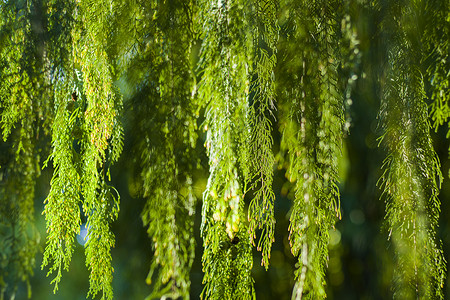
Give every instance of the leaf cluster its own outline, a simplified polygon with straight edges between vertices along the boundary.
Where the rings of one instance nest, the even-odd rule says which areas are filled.
[[[293,298],[298,299],[303,297],[314,299],[326,297],[324,286],[328,251],[329,234],[340,215],[338,180],[338,162],[341,152],[344,129],[344,116],[345,94],[350,96],[351,86],[342,83],[340,78],[347,76],[356,65],[355,49],[357,42],[351,33],[352,27],[343,1],[319,1],[307,2],[285,1],[285,18],[282,24],[282,34],[278,52],[283,59],[277,70],[281,77],[277,78],[280,110],[281,151],[278,157],[279,164],[287,169],[286,175],[292,184],[294,202],[290,214],[289,238],[292,253],[298,258]],[[340,45],[345,42],[352,45],[352,49],[341,47],[353,53],[352,57],[341,51]],[[348,84],[355,79],[349,79]],[[299,53],[299,44],[302,49]]]
[[[385,38],[389,42],[386,50],[389,66],[386,70],[380,113],[380,120],[384,133],[380,140],[388,152],[383,168],[384,172],[380,179],[386,202],[386,218],[391,240],[396,250],[396,260],[394,297],[401,299],[413,297],[443,298],[441,287],[445,279],[445,261],[440,243],[436,236],[440,207],[438,195],[442,179],[439,161],[432,144],[427,108],[424,77],[422,73],[424,61],[418,52],[412,52],[415,43],[421,43],[422,26],[410,26],[410,17],[415,16],[421,21],[421,4],[412,2],[402,8],[393,4],[381,3],[380,8],[398,12],[398,16],[388,15],[384,24],[391,34]]]

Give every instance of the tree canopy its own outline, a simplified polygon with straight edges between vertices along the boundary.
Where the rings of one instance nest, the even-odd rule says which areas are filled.
[[[442,128],[449,125],[449,48],[450,12],[448,0],[77,0],[0,0],[0,120],[2,141],[0,145],[0,296],[13,299],[24,281],[30,298],[33,288],[31,283],[37,256],[42,258],[41,268],[46,271],[55,294],[70,267],[81,231],[89,280],[88,297],[113,300],[115,225],[123,210],[134,199],[143,199],[136,205],[148,237],[149,274],[141,280],[150,285],[148,298],[190,298],[193,261],[200,260],[203,273],[201,299],[254,299],[258,293],[253,264],[259,261],[266,271],[272,267],[273,253],[291,253],[294,262],[290,289],[292,299],[321,299],[334,294],[328,283],[339,282],[332,272],[343,260],[341,234],[348,219],[357,224],[364,216],[352,214],[345,210],[359,201],[345,194],[350,168],[376,180],[364,180],[371,197],[379,197],[385,212],[383,227],[379,218],[372,226],[383,233],[387,243],[378,248],[378,259],[383,262],[380,287],[391,289],[382,295],[402,299],[444,299],[446,280],[448,243],[439,232],[440,214],[447,214],[439,198],[448,162],[448,143],[442,140]],[[49,183],[43,209],[35,190]],[[354,166],[361,152],[374,154],[366,165]],[[40,230],[37,220],[41,209],[45,219],[46,234]],[[51,179],[42,184],[41,172],[52,172]],[[45,247],[40,252],[41,236],[45,236]],[[363,146],[355,142],[362,133]],[[280,236],[279,224],[287,224]]]

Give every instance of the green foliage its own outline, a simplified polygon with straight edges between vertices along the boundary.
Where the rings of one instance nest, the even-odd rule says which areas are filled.
[[[431,116],[435,130],[440,126],[448,122],[450,115],[449,98],[450,100],[450,81],[449,77],[450,63],[449,55],[450,25],[450,17],[448,13],[450,8],[448,1],[431,1],[422,3],[422,7],[427,13],[421,16],[424,19],[423,24],[424,28],[421,42],[425,50],[423,54],[423,63],[426,64],[427,69],[424,75],[431,84]],[[447,133],[447,138],[450,138],[450,127]]]
[[[37,143],[43,116],[51,111],[47,98],[49,92],[44,88],[48,81],[42,80],[43,58],[34,46],[38,41],[39,36],[34,27],[35,15],[40,12],[35,2],[26,3],[21,1],[5,1],[2,5],[0,12],[0,112],[3,143],[1,147],[0,162],[0,254],[0,297],[14,298],[18,284],[22,281],[28,284],[28,296],[31,297],[31,288],[29,284],[29,279],[32,274],[35,263],[35,256],[38,249],[39,234],[35,226],[34,211],[34,185],[39,172],[39,159]]]
[[[223,1],[216,2],[204,1],[200,3],[202,10],[198,13],[204,15],[202,52],[201,56],[202,80],[199,87],[198,96],[201,104],[206,105],[204,128],[208,131],[205,144],[209,159],[210,173],[203,200],[201,231],[204,249],[202,261],[205,274],[203,281],[205,285],[202,295],[202,299],[249,299],[253,297],[253,280],[250,274],[252,263],[251,248],[249,244],[251,240],[245,221],[244,206],[243,176],[248,176],[250,170],[246,166],[248,157],[247,140],[248,128],[245,117],[249,112],[247,100],[250,82],[250,53],[249,34],[245,29],[248,23],[248,9],[242,1]],[[232,244],[233,240],[240,240],[236,245]]]
[[[141,45],[140,53],[133,56],[127,76],[129,81],[136,85],[136,92],[131,100],[133,111],[132,131],[138,132],[139,139],[136,150],[140,158],[140,185],[146,202],[142,212],[142,218],[154,248],[153,259],[147,279],[148,284],[153,283],[153,292],[146,298],[151,299],[165,297],[188,299],[190,283],[189,272],[194,259],[195,241],[193,233],[196,201],[192,186],[192,173],[196,166],[195,148],[197,139],[197,125],[198,109],[192,97],[196,85],[190,64],[190,58],[193,39],[192,1],[144,1],[139,4],[141,8],[136,13],[142,14],[142,20],[137,23],[136,38]],[[139,36],[139,32],[148,26],[151,30]]]
[[[397,256],[396,281],[397,283],[395,297],[401,299],[409,298],[418,295],[427,298],[443,298],[441,289],[443,285],[445,276],[445,262],[439,241],[436,240],[436,229],[438,221],[440,202],[437,197],[442,179],[439,161],[434,152],[429,134],[429,128],[423,90],[419,89],[411,92],[407,92],[403,82],[398,82],[396,78],[386,89],[383,116],[386,133],[383,137],[389,154],[384,163],[385,172],[382,179],[387,205],[387,219],[392,242],[396,248]],[[408,101],[410,109],[399,111],[398,105],[400,101],[404,102]]]
[[[45,56],[34,46],[41,46],[40,36],[34,27],[38,21],[34,19],[40,12],[41,7],[36,7],[37,3],[27,3],[20,1],[7,1],[0,12],[1,17],[0,46],[0,79],[2,83],[0,87],[0,94],[1,124],[3,140],[5,141],[17,125],[21,128],[19,137],[14,142],[18,145],[17,154],[23,150],[22,140],[27,138],[27,130],[35,124],[44,123],[44,130],[48,129],[51,119],[51,104],[49,100],[48,79],[44,77],[44,71]],[[39,135],[39,128],[33,128],[37,138]],[[48,120],[43,118],[48,115]]]
[[[283,28],[284,38],[280,44],[281,56],[285,58],[279,71],[279,95],[281,111],[280,130],[282,134],[280,161],[287,169],[287,177],[293,184],[294,201],[290,216],[289,237],[292,252],[299,260],[295,275],[296,281],[293,293],[293,299],[317,299],[326,297],[324,286],[328,253],[329,231],[333,229],[340,212],[338,181],[338,160],[341,155],[341,151],[344,128],[344,117],[343,113],[345,88],[340,82],[342,66],[351,65],[352,56],[345,56],[340,52],[339,43],[348,41],[347,51],[354,55],[357,43],[351,32],[348,16],[344,15],[345,1],[324,1],[304,2],[286,1],[285,20]],[[299,44],[302,50],[298,52]]]
[[[110,250],[114,245],[114,236],[110,228],[110,223],[117,219],[119,198],[115,196],[113,190],[106,183],[109,165],[117,158],[121,151],[122,141],[120,125],[117,118],[121,108],[121,100],[113,86],[113,72],[110,62],[113,58],[109,57],[106,46],[108,42],[107,33],[111,32],[110,26],[115,6],[112,1],[82,1],[79,8],[80,22],[74,33],[75,45],[74,49],[75,63],[80,65],[83,81],[83,91],[86,98],[82,129],[84,138],[81,144],[82,152],[82,180],[83,210],[87,218],[88,240],[86,244],[86,265],[90,271],[90,289],[88,294],[94,297],[98,292],[102,291],[102,299],[112,299],[112,271]],[[107,156],[107,148],[111,155]]]
[[[422,60],[421,52],[411,52],[411,46],[419,42],[423,28],[419,26],[410,26],[410,18],[421,18],[422,1],[413,1],[404,5],[397,3],[381,3],[381,7],[389,10],[383,25],[389,34],[386,38],[388,43],[387,54],[389,66],[386,70],[380,114],[380,118],[385,134],[380,138],[389,154],[384,162],[384,172],[381,178],[386,202],[386,216],[389,234],[396,251],[394,278],[395,282],[394,297],[398,299],[425,298],[430,299],[443,299],[442,288],[444,283],[446,270],[444,257],[439,241],[436,237],[440,207],[438,196],[442,178],[439,160],[433,148],[430,132],[423,77],[421,67]]]
[[[65,92],[68,88],[65,84],[56,86],[55,96],[58,99],[55,119],[53,125],[52,147],[53,151],[49,159],[51,158],[55,169],[53,177],[51,181],[51,189],[46,201],[44,213],[46,217],[48,236],[42,267],[50,265],[50,269],[48,275],[56,271],[56,276],[52,281],[55,285],[54,291],[56,291],[62,275],[62,269],[68,270],[73,251],[74,236],[78,233],[81,222],[79,205],[81,201],[80,190],[81,182],[80,171],[81,167],[77,156],[79,155],[73,148],[74,138],[74,134],[79,128],[77,122],[80,114],[80,108],[75,109],[72,113],[68,110],[69,104],[74,104],[69,102],[70,93]]]
[[[0,117],[2,139],[0,159],[0,296],[14,298],[19,282],[30,282],[39,240],[34,218],[34,184],[40,173],[40,154],[49,155],[44,165],[54,170],[44,208],[47,232],[42,268],[48,267],[56,293],[64,270],[68,270],[75,247],[75,237],[85,222],[87,230],[85,251],[90,287],[87,296],[113,300],[113,273],[111,249],[116,243],[111,227],[120,214],[120,195],[111,184],[111,166],[119,160],[124,146],[124,129],[121,122],[125,120],[134,178],[130,188],[144,199],[141,217],[153,245],[152,260],[146,282],[153,289],[147,298],[190,298],[190,275],[196,247],[194,224],[197,201],[194,190],[202,185],[199,173],[205,148],[210,172],[203,195],[200,233],[203,240],[202,266],[204,271],[202,299],[255,299],[252,247],[262,252],[262,264],[267,270],[275,236],[275,212],[277,192],[274,188],[274,162],[285,168],[292,205],[289,215],[289,243],[296,260],[292,299],[325,299],[330,234],[341,215],[338,175],[344,140],[351,128],[352,90],[367,69],[360,70],[360,58],[373,46],[380,61],[364,68],[380,73],[381,107],[379,117],[383,134],[380,140],[387,152],[380,181],[386,202],[386,222],[395,254],[394,291],[395,298],[443,298],[446,264],[437,233],[440,204],[438,196],[442,180],[441,167],[429,130],[446,124],[449,118],[449,1],[434,0],[358,1],[344,0],[197,0],[88,0],[74,1],[52,0],[0,1]],[[370,45],[360,46],[353,17],[360,8],[377,20]],[[281,135],[271,130],[277,125]],[[50,154],[46,150],[51,135]],[[273,151],[279,152],[276,162]]]
[[[38,161],[34,144],[30,136],[24,136],[17,130],[13,130],[12,137],[22,139],[23,154],[19,156],[15,157],[15,152],[18,146],[12,147],[11,143],[6,143],[1,147],[0,174],[1,181],[0,188],[0,238],[0,298],[14,298],[18,284],[22,281],[26,282],[28,287],[28,294],[31,298],[31,288],[29,280],[35,266],[35,257],[38,247],[40,236],[34,224],[34,185],[36,178],[39,174]]]
[[[436,128],[444,123],[448,121],[449,111],[448,102],[450,90],[448,73],[449,67],[449,44],[450,18],[448,13],[449,7],[449,3],[445,1],[431,1],[426,3],[418,2],[422,5],[421,9],[424,9],[428,12],[420,17],[423,18],[423,33],[421,41],[425,47],[426,53],[423,53],[429,57],[424,57],[425,63],[428,63],[428,73],[431,78],[429,78],[432,89],[432,94],[431,115],[434,122],[434,127]]]
[[[51,75],[54,80],[56,116],[53,125],[51,158],[55,169],[50,192],[46,200],[45,212],[48,229],[47,245],[42,266],[50,265],[50,273],[57,272],[54,280],[56,292],[62,275],[61,269],[68,270],[74,247],[74,237],[79,231],[82,220],[80,205],[87,220],[86,264],[90,272],[90,287],[89,294],[94,297],[98,292],[102,291],[102,299],[112,299],[112,272],[110,248],[114,246],[114,236],[109,228],[111,223],[117,218],[119,199],[114,189],[106,184],[109,174],[109,166],[118,159],[123,145],[122,129],[117,119],[121,106],[121,98],[117,95],[112,83],[113,79],[108,56],[105,48],[107,27],[110,11],[105,10],[106,5],[98,6],[84,2],[76,9],[81,19],[77,22],[64,19],[60,14],[62,9],[74,8],[72,3],[63,4],[56,1],[48,6],[52,38],[49,58],[54,60],[55,68]],[[70,51],[58,47],[58,43],[73,40],[75,47]],[[67,27],[59,28],[60,22],[66,22]],[[99,28],[97,19],[104,21]],[[82,71],[73,72],[78,66]]]
[[[253,245],[257,229],[263,229],[258,244],[257,249],[262,252],[262,263],[267,271],[271,250],[271,246],[274,241],[274,228],[275,224],[274,213],[274,207],[275,195],[272,189],[274,157],[272,150],[273,139],[271,135],[275,106],[275,85],[274,70],[276,62],[276,46],[278,38],[277,9],[277,1],[269,0],[263,0],[254,2],[256,17],[256,23],[254,27],[254,36],[256,53],[254,72],[253,70],[254,79],[251,85],[252,103],[249,113],[249,125],[251,129],[250,154],[252,158],[251,165],[251,176],[248,180],[254,180],[251,184],[251,188],[256,190],[249,206],[248,214],[250,235]]]

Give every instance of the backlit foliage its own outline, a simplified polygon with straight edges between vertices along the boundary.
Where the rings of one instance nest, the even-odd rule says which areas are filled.
[[[254,27],[255,59],[251,89],[252,104],[249,111],[249,126],[251,130],[250,145],[250,155],[252,159],[251,166],[251,188],[255,190],[253,198],[249,206],[248,216],[250,233],[253,245],[256,238],[256,229],[262,229],[261,236],[257,244],[257,249],[262,252],[262,265],[268,268],[272,242],[274,242],[274,228],[275,224],[274,213],[274,207],[275,195],[272,189],[274,157],[272,150],[273,141],[271,133],[272,125],[275,120],[274,113],[276,109],[275,104],[275,80],[274,70],[277,60],[278,25],[277,20],[277,0],[263,0],[254,2],[254,12],[256,21]]]
[[[131,103],[135,109],[132,113],[133,128],[140,140],[136,148],[141,163],[139,167],[143,194],[146,201],[142,214],[144,225],[148,227],[147,232],[153,242],[154,252],[153,259],[146,282],[153,285],[153,292],[147,299],[166,297],[188,299],[190,283],[189,274],[194,257],[195,241],[193,232],[196,200],[193,191],[192,171],[196,168],[197,163],[194,150],[197,142],[197,126],[198,108],[193,98],[195,81],[191,66],[190,58],[193,40],[193,18],[192,1],[142,1],[135,17],[142,20],[136,23],[135,40],[142,45],[129,62],[128,80],[137,87]],[[146,26],[152,29],[146,31]]]
[[[202,79],[199,85],[199,102],[206,106],[205,119],[203,126],[207,133],[205,145],[209,159],[210,173],[203,199],[201,233],[204,241],[203,264],[205,287],[202,294],[202,299],[250,299],[254,297],[253,282],[250,272],[252,265],[251,241],[244,211],[244,177],[249,176],[247,164],[248,155],[247,142],[248,129],[245,123],[249,112],[248,99],[250,84],[251,54],[251,37],[246,29],[250,12],[243,1],[201,1],[199,14],[203,16],[203,40],[200,63]]]
[[[118,217],[119,203],[119,196],[112,186],[108,186],[109,166],[118,159],[122,146],[122,129],[117,117],[121,106],[120,99],[113,85],[113,76],[106,47],[109,18],[113,17],[112,10],[106,10],[109,6],[84,2],[77,7],[69,2],[65,4],[55,1],[48,8],[52,26],[60,26],[61,16],[56,13],[63,9],[73,9],[80,16],[80,20],[69,22],[64,30],[53,37],[55,42],[72,41],[68,52],[54,44],[50,49],[50,58],[55,58],[55,65],[51,74],[54,91],[56,115],[53,124],[51,160],[55,169],[50,192],[46,200],[45,212],[48,229],[47,246],[44,255],[43,266],[51,265],[49,273],[57,272],[53,282],[57,291],[62,269],[68,270],[73,251],[75,235],[79,232],[81,223],[85,220],[88,232],[85,249],[86,255],[86,264],[90,272],[90,294],[94,297],[98,292],[102,292],[102,299],[112,299],[112,272],[110,249],[114,246],[114,236],[110,229],[110,224]],[[104,23],[93,23],[100,18]]]
[[[204,273],[202,299],[254,299],[253,249],[267,271],[275,237],[275,213],[279,192],[273,189],[275,167],[285,168],[290,206],[288,247],[297,261],[293,278],[292,299],[325,299],[330,235],[341,216],[339,176],[346,135],[351,134],[352,90],[366,72],[380,73],[374,85],[380,89],[380,144],[386,153],[379,184],[386,204],[386,226],[395,256],[393,292],[396,299],[442,299],[447,265],[437,231],[441,204],[438,197],[442,181],[441,166],[429,131],[449,122],[449,1],[436,0],[148,0],[5,0],[0,2],[0,117],[2,141],[0,159],[0,298],[14,299],[19,284],[25,281],[31,298],[30,282],[41,237],[35,225],[35,183],[43,166],[53,173],[43,211],[46,223],[46,244],[41,267],[47,270],[55,293],[71,262],[81,225],[87,228],[84,247],[90,287],[88,297],[113,300],[113,269],[111,249],[116,244],[112,226],[120,214],[120,195],[111,183],[111,168],[121,157],[125,137],[129,146],[127,166],[134,172],[130,190],[137,199],[143,198],[141,218],[152,243],[152,259],[146,281],[152,291],[147,298],[190,298],[190,275],[196,248],[195,211],[201,205],[202,268]],[[372,39],[379,60],[363,70],[360,61],[368,52],[359,43],[358,28],[352,17],[359,9],[377,18]],[[201,204],[195,196],[207,177]]]
[[[279,93],[281,112],[280,129],[282,134],[280,160],[287,169],[287,177],[293,184],[294,201],[290,216],[289,239],[292,253],[298,258],[298,267],[295,273],[296,282],[293,293],[293,299],[316,299],[325,297],[325,276],[328,252],[329,231],[334,229],[335,222],[341,216],[337,174],[338,162],[341,152],[344,129],[344,109],[345,90],[340,81],[342,66],[351,64],[351,60],[356,60],[357,42],[353,36],[349,20],[344,11],[345,5],[344,1],[285,1],[286,7],[283,29],[283,39],[280,45],[280,53],[285,60],[280,68]],[[339,45],[344,42],[349,43],[348,49],[349,55],[344,57]]]
[[[0,290],[0,298],[7,297],[14,298],[18,284],[22,281],[26,282],[28,286],[28,296],[31,297],[31,288],[29,284],[29,280],[35,266],[35,258],[40,237],[34,223],[34,184],[40,172],[38,149],[37,142],[42,129],[48,129],[42,121],[44,115],[50,111],[48,96],[49,92],[44,85],[48,83],[42,72],[44,61],[35,45],[40,40],[33,26],[34,15],[36,10],[32,3],[18,2],[2,3],[0,14],[0,82],[0,98],[1,134],[3,142],[0,148]]]
[[[422,61],[427,68],[425,75],[425,80],[430,81],[431,87],[431,115],[433,127],[437,130],[438,126],[448,123],[450,115],[449,98],[450,100],[450,81],[449,77],[450,63],[449,55],[450,51],[449,47],[450,33],[450,18],[449,13],[450,5],[448,1],[437,1],[439,0],[421,3],[421,9],[431,12],[420,16],[423,20],[423,31],[421,42],[424,48]],[[447,137],[450,138],[450,128],[448,128]]]
[[[411,48],[416,43],[420,44],[424,28],[418,23],[411,23],[409,18],[416,18],[421,21],[425,2],[414,1],[405,5],[398,3],[381,3],[380,8],[389,11],[384,20],[383,25],[386,29],[387,59],[389,67],[385,69],[380,117],[384,133],[381,140],[389,154],[384,162],[384,172],[381,178],[386,202],[387,222],[389,234],[396,251],[394,278],[395,282],[394,297],[400,299],[423,298],[428,299],[443,298],[442,289],[446,272],[445,261],[440,242],[436,237],[440,206],[438,195],[442,179],[439,160],[433,148],[430,132],[424,85],[423,70],[425,58],[421,52],[412,52]]]
[[[74,34],[74,59],[76,66],[80,68],[83,82],[83,94],[85,98],[84,109],[81,116],[83,119],[82,123],[83,139],[81,143],[82,158],[82,181],[83,211],[86,216],[87,237],[86,248],[86,264],[90,272],[90,288],[89,293],[94,297],[98,292],[102,292],[102,299],[112,299],[112,290],[111,286],[113,269],[111,265],[111,259],[110,249],[115,245],[114,236],[110,229],[110,224],[117,219],[119,207],[119,196],[112,187],[107,184],[109,173],[109,166],[117,160],[122,148],[121,126],[117,117],[121,107],[121,101],[113,85],[113,71],[110,61],[116,58],[109,56],[107,47],[109,40],[114,33],[111,20],[114,16],[115,7],[113,1],[82,1],[79,6],[80,26]]]

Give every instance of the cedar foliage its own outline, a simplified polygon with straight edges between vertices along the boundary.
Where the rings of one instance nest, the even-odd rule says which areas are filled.
[[[35,183],[43,166],[54,171],[44,209],[47,231],[42,267],[47,269],[56,293],[64,270],[68,272],[81,224],[87,224],[85,253],[90,285],[87,296],[113,300],[111,248],[116,244],[112,226],[120,212],[120,195],[111,184],[110,170],[120,158],[126,138],[133,141],[132,151],[135,189],[145,201],[140,217],[152,242],[152,260],[146,282],[153,287],[149,298],[190,298],[190,274],[196,249],[194,225],[197,202],[202,204],[200,234],[203,241],[202,269],[204,273],[202,299],[255,299],[252,247],[261,252],[261,264],[268,270],[275,234],[276,192],[273,187],[275,165],[286,170],[292,205],[289,215],[289,247],[297,260],[292,299],[321,299],[327,296],[326,281],[330,235],[341,216],[338,168],[346,135],[351,133],[352,91],[358,78],[364,75],[358,33],[352,17],[357,9],[366,10],[379,17],[375,30],[381,64],[367,71],[379,70],[380,107],[379,122],[382,131],[378,141],[386,153],[379,185],[386,203],[386,229],[395,252],[393,296],[398,299],[442,299],[447,265],[437,231],[441,204],[438,196],[443,179],[440,163],[432,142],[431,130],[447,123],[449,118],[449,2],[437,0],[359,0],[217,0],[122,0],[82,1],[41,0],[19,1],[7,0],[0,2],[0,107],[2,144],[0,158],[0,295],[13,299],[20,281],[28,283],[33,273],[40,236],[34,220]],[[210,172],[202,199],[197,199],[194,192],[197,169],[201,168],[201,150],[206,152]],[[122,121],[133,133],[125,137]]]
[[[193,41],[193,16],[192,3],[187,1],[151,2],[143,1],[135,8],[141,19],[136,22],[135,42],[141,45],[138,53],[134,53],[127,63],[129,70],[125,75],[135,88],[131,102],[132,108],[133,130],[142,138],[136,146],[136,151],[142,161],[139,167],[140,175],[136,180],[140,182],[146,203],[142,212],[142,219],[154,244],[154,256],[147,279],[148,284],[154,282],[154,289],[149,299],[166,296],[188,299],[190,282],[189,273],[194,257],[195,243],[193,228],[196,201],[192,189],[192,172],[196,167],[194,152],[197,139],[197,128],[198,106],[192,97],[195,81],[189,59]],[[162,217],[155,219],[155,215]]]
[[[329,233],[334,227],[336,220],[341,217],[337,181],[337,166],[341,151],[344,132],[344,102],[350,100],[345,97],[345,86],[341,85],[339,72],[343,72],[343,66],[348,65],[357,60],[357,41],[348,25],[349,17],[345,11],[345,3],[341,1],[306,1],[300,5],[295,1],[285,1],[289,8],[289,13],[284,30],[285,36],[280,48],[285,59],[284,69],[279,71],[285,76],[279,84],[279,91],[282,108],[280,126],[282,136],[280,161],[287,166],[287,176],[294,186],[294,201],[290,217],[289,240],[293,255],[298,258],[298,266],[295,275],[296,281],[293,294],[293,299],[300,299],[305,292],[312,300],[325,297],[325,267],[327,262]],[[344,42],[347,37],[351,38],[347,50],[351,55],[340,51],[339,43]],[[302,52],[298,53],[298,45],[301,45]],[[354,79],[349,78],[347,85]],[[295,30],[298,26],[304,30]]]
[[[244,178],[248,178],[250,172],[247,163],[249,152],[246,118],[249,113],[247,98],[250,86],[250,75],[251,61],[247,61],[251,54],[249,31],[243,30],[248,23],[251,11],[246,7],[244,1],[204,1],[199,4],[204,31],[203,42],[200,57],[200,71],[202,75],[198,90],[198,101],[206,106],[204,128],[207,132],[205,146],[209,159],[210,173],[203,197],[201,231],[204,249],[202,260],[204,275],[203,281],[205,285],[201,299],[254,299],[253,282],[250,272],[253,265],[248,226],[244,212],[244,203],[245,183]],[[244,26],[238,26],[241,21]],[[233,244],[233,240],[240,241]]]
[[[441,288],[444,284],[446,267],[440,241],[436,239],[436,228],[438,224],[440,205],[438,195],[442,180],[439,160],[434,150],[430,134],[431,125],[428,116],[423,72],[426,54],[410,49],[420,49],[422,45],[423,33],[427,26],[423,14],[426,4],[419,1],[413,1],[409,3],[380,3],[380,9],[388,11],[387,16],[393,13],[396,17],[386,18],[382,24],[386,28],[387,54],[388,65],[385,69],[385,81],[379,118],[385,133],[380,139],[389,152],[384,162],[384,173],[380,179],[386,200],[387,225],[390,237],[397,253],[395,264],[394,279],[396,283],[394,297],[399,299],[422,298],[430,299],[443,297]],[[411,23],[411,18],[415,18],[417,23]]]

